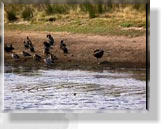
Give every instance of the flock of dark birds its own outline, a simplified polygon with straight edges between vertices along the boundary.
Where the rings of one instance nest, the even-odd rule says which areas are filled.
[[[51,64],[55,63],[55,62],[57,59],[57,57],[51,53],[50,49],[53,49],[53,47],[55,43],[55,41],[53,37],[49,34],[46,36],[48,39],[48,41],[44,41],[43,44],[43,53],[45,56],[45,58],[43,60],[47,65],[51,65]],[[33,57],[34,60],[38,62],[41,62],[42,60],[42,57],[38,54],[36,54],[36,51],[34,46],[32,42],[28,36],[27,37],[25,41],[23,41],[24,49],[26,49],[22,51],[23,58],[24,57]],[[20,56],[14,52],[13,52],[15,48],[14,48],[12,44],[5,44],[4,48],[5,52],[10,53],[13,59],[15,60],[19,60],[20,58]],[[93,56],[97,58],[97,62],[99,58],[103,58],[102,57],[104,53],[105,52],[101,49],[96,49],[93,54]],[[61,40],[60,43],[60,48],[63,52],[65,55],[69,53],[68,50],[67,46],[64,42],[64,40]]]

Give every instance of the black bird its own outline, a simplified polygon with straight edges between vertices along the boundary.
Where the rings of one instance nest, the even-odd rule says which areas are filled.
[[[51,59],[51,56],[49,56],[45,58],[44,61],[47,65],[51,65],[55,62]]]
[[[29,42],[29,47],[32,48],[34,47],[32,43],[33,42]]]
[[[31,52],[35,52],[34,46],[33,46],[32,42],[28,36],[27,37],[27,41],[28,42],[24,41],[24,45],[25,49],[30,49]]]
[[[95,50],[93,55],[97,58],[97,62],[100,57],[101,59],[104,53],[104,51],[99,49],[97,49]]]
[[[59,59],[55,56],[56,55],[51,54],[50,53],[50,57],[53,63],[57,60]]]
[[[47,57],[52,61],[50,62],[55,63],[55,56],[52,54],[51,54]]]
[[[22,43],[24,43],[24,47],[25,49],[29,49],[29,43],[25,41]]]
[[[33,59],[36,61],[41,61],[42,57],[40,55],[36,54],[34,54]]]
[[[31,49],[33,46],[32,42],[28,36],[27,37],[27,44],[28,44]]]
[[[60,49],[62,49],[64,53],[64,54],[68,54],[68,50],[66,46],[66,45],[63,40],[61,40],[60,45]]]
[[[44,47],[46,48],[50,48],[51,44],[50,46],[50,43],[49,43],[45,41],[46,42],[43,42]]]
[[[7,45],[6,44],[4,48],[6,52],[11,52],[15,49],[14,48],[11,43],[9,46]]]
[[[53,45],[54,43],[54,38],[49,34],[48,33],[47,37],[49,40],[50,45]]]
[[[32,44],[32,42],[28,36],[27,37],[27,42]]]
[[[27,52],[24,51],[22,52],[24,57],[27,57],[32,56]]]
[[[76,93],[73,93],[74,96],[76,96]]]
[[[49,48],[44,48],[43,54],[44,52],[45,55],[49,55],[50,53],[50,52]]]
[[[14,53],[12,53],[12,58],[16,60],[18,60],[20,58],[19,55],[18,55]]]
[[[62,49],[64,53],[64,54],[68,54],[68,49],[66,47],[62,48]]]
[[[34,47],[30,46],[30,50],[31,52],[35,52],[35,51]]]
[[[65,45],[64,40],[61,40],[60,45],[60,49],[64,48],[65,46],[66,48],[66,43]]]
[[[30,41],[31,41],[29,37],[27,35],[27,40]]]

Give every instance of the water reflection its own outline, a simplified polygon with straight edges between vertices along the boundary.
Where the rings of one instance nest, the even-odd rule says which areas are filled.
[[[6,111],[11,110],[20,110],[43,109],[94,109],[98,110],[105,109],[120,109],[118,110],[127,109],[144,110],[146,107],[146,91],[145,70],[133,70],[105,71],[101,72],[95,71],[66,70],[44,69],[41,70],[33,68],[23,68],[21,67],[17,68],[9,67],[5,67],[5,99],[4,103]]]

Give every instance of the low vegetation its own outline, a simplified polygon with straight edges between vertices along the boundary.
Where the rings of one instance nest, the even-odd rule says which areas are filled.
[[[5,12],[7,13],[7,19],[12,22],[17,20],[16,13],[14,11],[10,10],[9,10]]]
[[[24,20],[28,20],[32,18],[33,16],[33,10],[30,8],[28,7],[24,9],[22,13],[22,17]]]
[[[87,34],[110,35],[121,35],[133,37],[140,36],[145,34],[146,24],[146,16],[145,5],[141,5],[113,4],[108,4],[104,5],[100,4],[93,4],[87,3],[85,4],[61,4],[57,5],[51,4],[27,5],[5,5],[5,29],[10,30],[17,30],[40,31],[63,32],[78,33]]]

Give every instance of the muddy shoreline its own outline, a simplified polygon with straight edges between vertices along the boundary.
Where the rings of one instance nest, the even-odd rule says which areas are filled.
[[[51,51],[59,59],[51,66],[47,66],[43,61],[39,62],[34,61],[32,57],[28,58],[24,58],[21,53],[24,49],[23,41],[26,39],[26,35],[30,37],[35,47],[36,53],[42,56],[43,60],[45,57],[42,52],[43,50],[43,41],[47,41],[46,35],[50,32],[31,32],[25,31],[27,32],[15,31],[5,31],[5,44],[12,43],[15,48],[14,52],[20,56],[19,60],[12,59],[11,54],[4,52],[4,62],[6,66],[10,65],[11,66],[17,67],[21,66],[26,67],[32,67],[41,68],[41,67],[61,69],[82,69],[89,70],[93,69],[97,70],[108,69],[131,68],[135,68],[137,69],[142,68],[146,68],[146,47],[145,36],[136,37],[132,38],[121,36],[107,36],[87,35],[76,34],[64,33],[51,33],[56,41],[55,45]],[[63,52],[59,49],[59,43],[61,39],[64,39],[66,43],[69,50],[69,54],[64,56]],[[102,48],[105,52],[103,57],[97,62],[96,58],[93,55],[93,51],[98,48]]]
[[[14,61],[10,59],[8,61],[6,58],[5,62],[5,66],[19,67],[23,67],[30,68],[32,67],[38,69],[60,69],[64,70],[67,69],[71,70],[75,69],[88,70],[105,70],[122,69],[145,69],[144,64],[138,64],[126,62],[121,62],[123,63],[119,62],[109,63],[109,64],[104,62],[104,65],[102,61],[101,64],[89,63],[87,63],[71,62],[67,64],[64,64],[67,62],[61,61],[63,62],[59,61],[58,61],[52,65],[48,66],[42,62],[35,62],[31,59],[27,60],[29,62],[26,62],[23,60]]]

